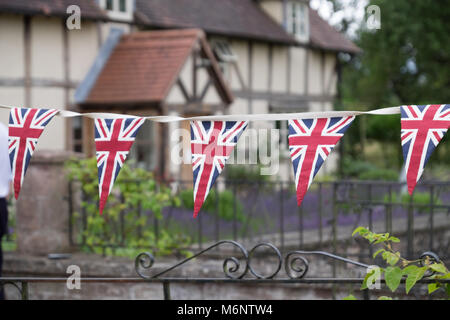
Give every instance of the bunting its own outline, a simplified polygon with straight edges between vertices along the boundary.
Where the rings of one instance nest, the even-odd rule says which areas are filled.
[[[401,107],[401,140],[405,165],[408,189],[408,192],[412,195],[416,185],[422,174],[425,166],[433,152],[443,137],[446,133],[450,126],[450,105],[410,105]]]
[[[194,192],[194,217],[197,216],[209,192],[217,178],[222,171],[233,149],[237,143],[239,138],[248,125],[247,121],[191,121],[191,145]]]
[[[95,141],[99,183],[99,210],[101,215],[109,195],[112,190],[114,183],[120,171],[135,140],[138,131],[144,122],[144,118],[130,118],[126,119],[96,119],[95,124]]]
[[[58,112],[57,110],[53,109],[19,108],[12,108],[10,112],[9,123],[9,154],[13,180],[15,198],[18,199],[18,198],[29,163],[37,144],[39,138],[47,125]]]
[[[313,179],[335,146],[340,140],[355,118],[353,115],[348,117],[341,117],[294,120],[289,120],[289,143],[291,159],[293,164],[295,181],[297,192],[297,203],[299,207]]]
[[[103,212],[109,194],[134,142],[139,129],[146,120],[165,122],[190,120],[191,132],[191,146],[194,193],[194,218],[198,214],[212,187],[224,168],[227,161],[249,121],[287,120],[289,125],[289,145],[297,192],[297,202],[300,207],[306,193],[314,178],[333,149],[343,136],[357,115],[365,114],[384,115],[401,113],[401,140],[409,193],[412,194],[428,160],[450,127],[450,104],[439,105],[412,105],[375,110],[367,112],[347,111],[334,111],[318,113],[204,116],[187,118],[175,117],[157,117],[153,118],[108,114],[86,114],[94,119],[95,127],[95,140],[99,185],[99,212]],[[10,107],[9,126],[9,155],[13,177],[15,197],[18,198],[27,168],[41,134],[54,116],[59,115],[65,117],[79,116],[77,113],[52,109],[44,109]]]

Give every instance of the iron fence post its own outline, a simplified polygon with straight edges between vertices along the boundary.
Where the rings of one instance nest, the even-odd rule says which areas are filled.
[[[22,281],[21,284],[21,299],[24,300],[29,300],[29,298],[28,283],[26,281]]]
[[[429,249],[433,251],[434,243],[434,198],[434,186],[432,185],[430,185],[430,209],[429,224],[430,229],[429,233],[430,237],[429,242]]]
[[[283,205],[284,201],[284,197],[283,182],[280,182],[280,245],[282,252],[284,249],[284,210]]]
[[[338,215],[336,201],[337,203],[337,183],[333,181],[333,195],[332,199],[333,203],[333,208],[332,229],[332,238],[333,254],[337,255],[337,221]],[[333,278],[336,278],[337,272],[336,267],[336,263],[333,259],[332,266],[332,272]],[[332,286],[332,293],[333,299],[336,299],[336,287],[334,283]]]
[[[236,183],[233,183],[233,222],[232,226],[233,230],[233,240],[237,241],[237,197],[236,199],[237,194],[236,187]]]
[[[323,191],[322,187],[322,183],[320,181],[319,186],[319,188],[318,193],[319,191],[318,198],[318,205],[319,223],[319,246],[321,246],[323,239],[322,220],[323,213],[322,202],[322,191]]]
[[[68,225],[69,228],[68,232],[69,242],[70,246],[73,246],[73,208],[72,189],[72,183],[73,182],[69,181],[68,186],[68,207],[69,213],[68,211],[69,217],[69,222],[68,220],[69,226]]]
[[[392,206],[393,208],[392,201],[392,184],[389,184],[388,187],[388,203],[386,206],[385,222],[386,232],[390,233],[391,235],[392,231]]]
[[[164,300],[171,300],[170,287],[170,283],[168,281],[164,281],[163,284],[163,290],[164,296]]]
[[[413,248],[413,242],[414,222],[414,212],[413,193],[410,197],[410,199],[408,208],[407,227],[407,252],[408,258],[412,258],[414,249]]]

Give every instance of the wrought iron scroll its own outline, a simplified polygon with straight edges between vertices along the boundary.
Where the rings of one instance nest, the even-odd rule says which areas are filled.
[[[367,269],[369,265],[343,257],[322,251],[304,251],[298,250],[287,253],[283,259],[281,252],[277,247],[270,243],[265,242],[258,244],[248,251],[243,246],[237,242],[229,240],[219,241],[219,242],[176,264],[164,270],[151,275],[147,274],[154,264],[155,260],[154,256],[147,252],[139,254],[136,258],[135,263],[135,269],[138,275],[144,279],[154,279],[158,278],[196,258],[201,256],[215,248],[226,244],[231,245],[236,248],[242,255],[239,259],[235,256],[226,257],[223,263],[223,271],[226,278],[233,279],[253,278],[260,279],[272,279],[280,275],[283,263],[285,274],[291,279],[301,279],[306,276],[310,268],[310,263],[306,256],[314,256],[325,257],[335,261],[339,261],[362,268]],[[257,272],[253,264],[255,251],[261,248],[269,248],[276,261],[276,267],[274,271],[268,275],[263,275]],[[432,252],[425,252],[420,257],[421,262],[427,260],[433,262],[440,262],[439,256]],[[431,276],[431,273],[425,276]],[[267,259],[266,255],[263,259]]]

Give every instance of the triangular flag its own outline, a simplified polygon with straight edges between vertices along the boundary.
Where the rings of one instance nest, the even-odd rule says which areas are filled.
[[[401,140],[407,178],[408,192],[412,195],[415,187],[423,172],[425,166],[431,155],[449,128],[450,126],[450,105],[410,105],[401,107]]]
[[[353,115],[348,117],[337,117],[329,118],[309,119],[289,120],[289,143],[291,159],[293,164],[295,181],[297,192],[297,200],[298,206],[300,206],[307,191],[317,173],[335,146],[340,140],[355,118]]]
[[[120,171],[134,142],[139,129],[146,120],[143,118],[128,118],[124,119],[95,119],[95,141],[98,171],[99,185],[99,209],[101,215],[104,208],[108,197],[113,188],[114,183]]]
[[[50,121],[59,111],[52,109],[20,108],[12,108],[10,112],[9,123],[9,154],[12,173],[13,178],[15,198],[17,199],[31,158],[35,149],[39,138],[47,125]]]
[[[194,191],[194,217],[197,216],[209,192],[217,178],[223,170],[224,166],[243,131],[247,128],[248,122],[244,121],[191,121],[191,145]]]

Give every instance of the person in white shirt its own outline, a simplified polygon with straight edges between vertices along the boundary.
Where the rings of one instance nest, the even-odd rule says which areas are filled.
[[[4,124],[0,123],[0,278],[2,273],[3,255],[1,241],[3,236],[7,234],[7,224],[8,218],[7,203],[7,199],[8,199],[11,181],[11,172],[9,155],[8,146],[8,130]],[[0,284],[0,300],[3,300],[4,298],[3,286]]]

